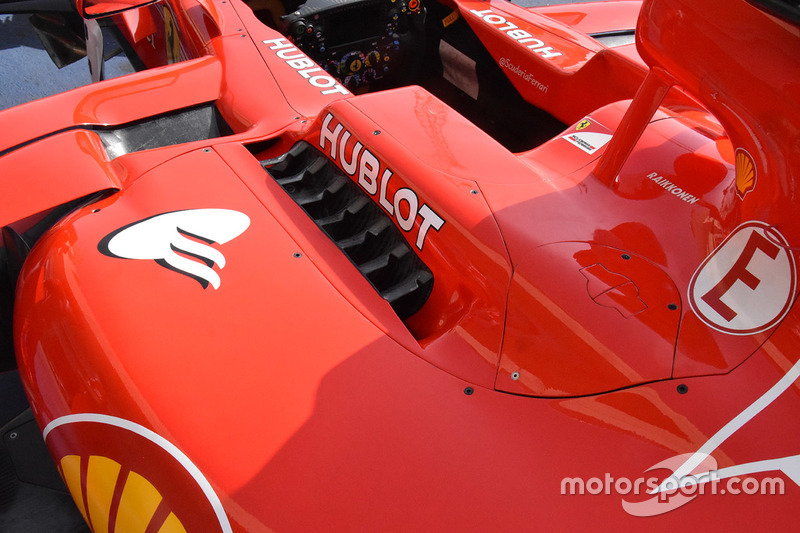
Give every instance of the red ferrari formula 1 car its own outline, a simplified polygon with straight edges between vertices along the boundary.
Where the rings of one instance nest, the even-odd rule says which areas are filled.
[[[25,69],[4,65],[2,92],[21,99],[0,112],[0,154],[3,310],[2,436],[0,529],[20,531],[90,528],[93,532],[374,531],[486,531],[714,528],[794,528],[800,481],[800,313],[796,303],[800,164],[800,7],[788,0],[654,0],[535,6],[496,0],[102,0],[1,0],[3,31],[14,21],[39,36],[32,47],[86,78],[61,88],[49,74],[39,94],[23,98],[20,87],[35,89]]]

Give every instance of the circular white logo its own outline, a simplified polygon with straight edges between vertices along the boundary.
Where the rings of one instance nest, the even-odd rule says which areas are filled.
[[[796,282],[795,262],[787,241],[774,227],[759,221],[748,221],[736,228],[704,261],[693,276],[688,289],[689,302],[694,312],[710,327],[733,335],[748,335],[766,330],[777,324],[788,312],[795,292]]]

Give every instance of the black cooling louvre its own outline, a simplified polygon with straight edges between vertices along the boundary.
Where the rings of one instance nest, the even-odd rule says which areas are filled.
[[[430,295],[434,280],[431,272],[416,254],[386,213],[370,199],[366,193],[321,153],[304,142],[300,142],[282,156],[260,163],[276,181],[346,255],[383,298],[387,300],[401,319],[406,319],[418,311]]]

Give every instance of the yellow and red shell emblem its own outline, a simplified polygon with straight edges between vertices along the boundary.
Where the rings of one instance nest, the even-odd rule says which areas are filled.
[[[127,470],[119,463],[110,458],[94,455],[83,457],[76,455],[66,455],[60,460],[59,470],[78,508],[93,532],[145,532],[149,530],[161,533],[186,533],[186,529],[169,507],[164,505],[163,497],[159,492],[147,479],[133,471]],[[121,490],[116,489],[121,484]]]
[[[46,426],[44,436],[62,477],[79,510],[93,533],[231,533],[232,529],[226,513],[218,496],[206,478],[184,453],[160,435],[131,421],[98,413],[82,413],[60,417]]]
[[[757,177],[757,172],[755,163],[751,155],[745,149],[739,148],[736,151],[735,163],[736,183],[737,194],[742,198],[749,192],[755,188]]]

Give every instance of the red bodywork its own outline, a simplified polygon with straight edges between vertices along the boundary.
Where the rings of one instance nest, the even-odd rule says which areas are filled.
[[[792,527],[800,480],[800,438],[794,420],[800,409],[796,250],[800,232],[796,216],[799,159],[797,28],[747,3],[674,0],[569,5],[526,9],[499,0],[450,2],[523,99],[567,125],[563,132],[532,148],[513,153],[421,86],[412,85],[354,95],[322,71],[310,71],[292,44],[239,0],[159,2],[115,18],[149,69],[2,111],[0,173],[9,191],[2,196],[2,225],[12,225],[67,201],[102,192],[55,225],[32,248],[16,285],[15,338],[20,371],[47,445],[75,500],[94,531],[170,528],[205,531],[318,530],[495,530],[714,527]],[[301,140],[323,155],[389,218],[434,277],[430,296],[412,316],[401,318],[269,172],[276,160]],[[113,127],[212,101],[233,132],[227,135],[109,157],[93,126]],[[147,255],[115,238],[153,219],[192,242],[189,250],[171,242],[175,256]],[[206,238],[182,225],[187,212],[236,227],[220,238]],[[637,47],[608,48],[587,34],[631,29],[637,27]],[[694,474],[699,483],[677,491],[654,492],[661,485]],[[197,259],[200,248],[213,248],[213,269]],[[165,36],[176,26],[180,43]],[[783,494],[763,494],[774,484]]]

